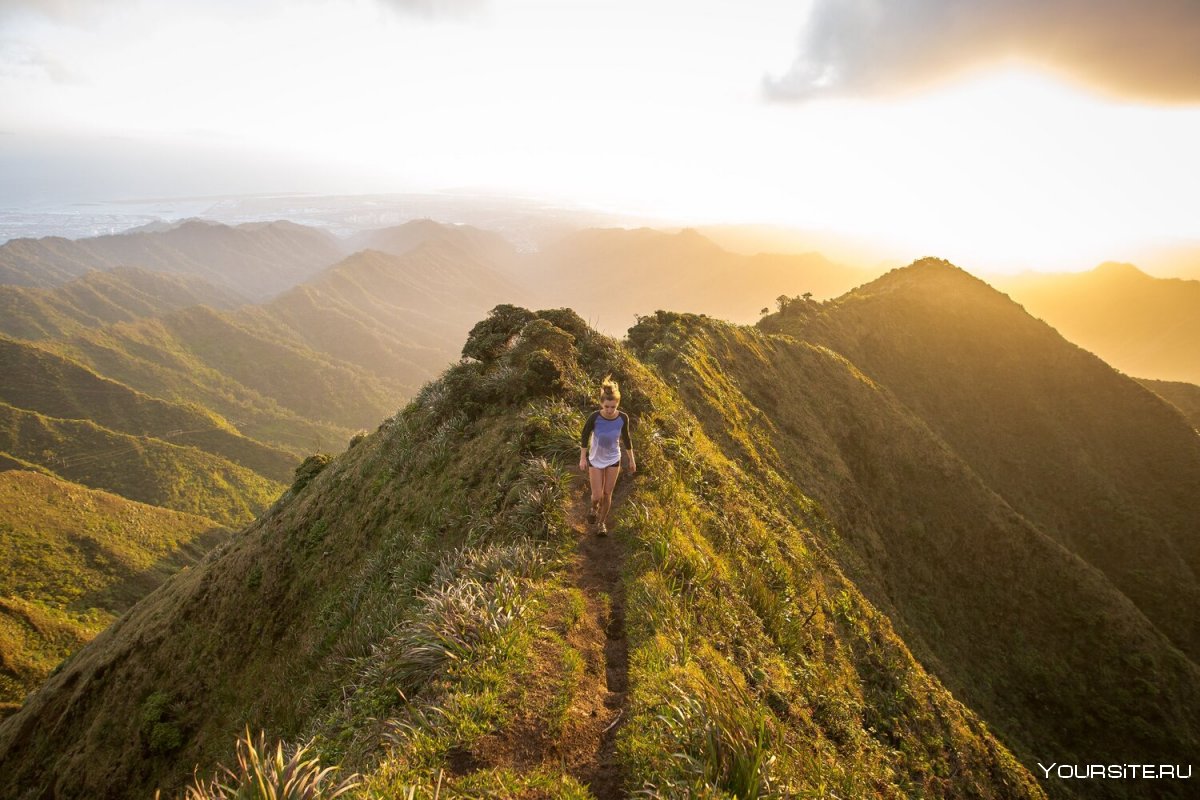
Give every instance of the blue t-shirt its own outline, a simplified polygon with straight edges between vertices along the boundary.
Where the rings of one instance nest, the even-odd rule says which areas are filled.
[[[595,411],[589,417],[583,429],[581,440],[581,448],[589,448],[588,459],[592,466],[600,468],[619,465],[622,445],[627,449],[632,449],[629,433],[629,418],[625,412],[619,411],[617,417],[610,420],[602,416],[599,411]]]

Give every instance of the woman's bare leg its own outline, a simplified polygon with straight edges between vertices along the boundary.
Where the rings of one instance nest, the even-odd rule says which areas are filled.
[[[599,515],[601,506],[603,502],[605,474],[606,470],[589,466],[589,476],[591,495],[591,511],[597,515],[597,522],[600,518]]]
[[[611,508],[614,488],[620,469],[620,465],[615,465],[601,470],[596,470],[603,473],[602,478],[602,502],[598,514],[598,519],[599,523],[604,523]]]

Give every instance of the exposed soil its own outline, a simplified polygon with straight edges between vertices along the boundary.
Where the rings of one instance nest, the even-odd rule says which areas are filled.
[[[543,766],[561,768],[586,785],[597,800],[623,799],[622,778],[615,751],[616,735],[623,721],[628,668],[624,621],[624,595],[619,581],[626,550],[621,530],[613,530],[608,536],[597,536],[585,521],[590,499],[585,480],[578,480],[573,487],[574,500],[567,520],[580,539],[567,576],[568,583],[582,592],[586,609],[581,619],[565,633],[564,640],[582,656],[583,671],[560,731],[550,731],[542,711],[552,703],[556,686],[548,676],[561,675],[561,666],[554,661],[561,654],[546,641],[534,648],[531,683],[525,687],[516,716],[505,729],[481,738],[469,752],[455,752],[448,765],[451,774],[464,774],[486,766],[504,766],[521,771]],[[609,523],[629,492],[629,476],[622,475],[617,484]]]

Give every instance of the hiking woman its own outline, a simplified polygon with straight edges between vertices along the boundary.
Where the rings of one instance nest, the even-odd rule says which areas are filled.
[[[606,518],[611,507],[613,491],[620,470],[622,446],[628,454],[629,473],[636,473],[636,465],[630,437],[630,425],[628,415],[618,409],[620,398],[619,386],[609,375],[602,381],[599,398],[600,408],[589,416],[582,430],[579,469],[589,473],[591,493],[591,506],[587,518],[588,523],[595,526],[597,535],[607,535]]]

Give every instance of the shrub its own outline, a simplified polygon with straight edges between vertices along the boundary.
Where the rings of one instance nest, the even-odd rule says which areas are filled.
[[[254,740],[248,730],[237,741],[237,770],[221,767],[224,773],[207,782],[198,780],[185,791],[184,800],[332,800],[359,786],[358,775],[351,775],[339,784],[331,785],[329,780],[338,767],[322,768],[317,757],[307,757],[308,745],[299,748],[286,759],[282,743],[277,744],[273,752],[266,744],[265,734],[261,732]]]

